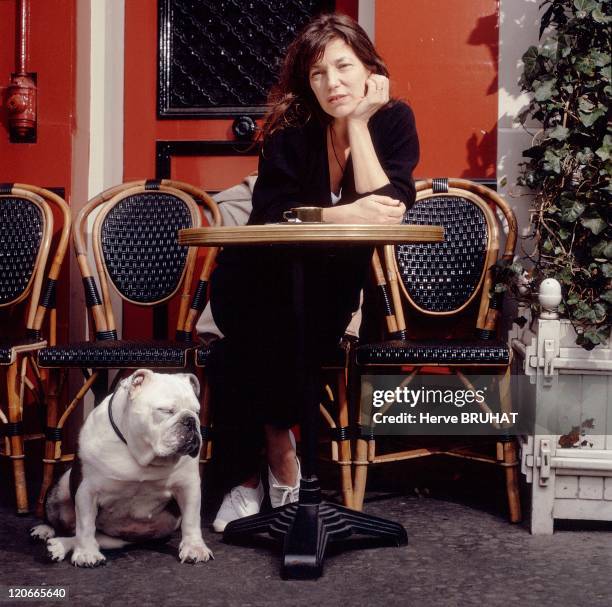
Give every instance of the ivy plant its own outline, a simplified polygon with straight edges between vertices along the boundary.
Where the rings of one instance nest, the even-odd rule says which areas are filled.
[[[542,128],[536,135],[532,146],[522,153],[528,160],[522,164],[519,184],[531,188],[535,194],[531,220],[535,249],[529,256],[533,265],[530,283],[534,291],[542,278],[554,277],[561,283],[563,296],[560,312],[573,323],[578,335],[577,343],[588,349],[607,342],[610,335],[612,305],[612,128],[609,118],[609,101],[612,93],[610,47],[611,42],[612,0],[545,0],[541,5],[540,45],[529,48],[523,56],[524,70],[519,83],[532,99],[518,118],[524,126],[529,117],[541,123]],[[521,268],[515,264],[501,271],[507,275],[521,273]]]

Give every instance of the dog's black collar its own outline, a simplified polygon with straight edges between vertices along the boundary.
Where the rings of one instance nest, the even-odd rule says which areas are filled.
[[[113,429],[117,435],[121,440],[123,442],[127,445],[127,441],[119,429],[114,420],[112,410],[112,406],[113,402],[116,392],[114,392],[110,400],[108,407],[108,411],[110,423]]]

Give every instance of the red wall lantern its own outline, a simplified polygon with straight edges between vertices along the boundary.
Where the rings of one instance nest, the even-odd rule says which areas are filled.
[[[30,7],[29,0],[18,0],[17,6],[16,49],[16,73],[12,74],[11,82],[7,88],[6,99],[6,105],[11,143],[27,143],[36,141],[37,115],[37,97],[36,74],[26,72],[29,57],[28,48],[30,29]]]

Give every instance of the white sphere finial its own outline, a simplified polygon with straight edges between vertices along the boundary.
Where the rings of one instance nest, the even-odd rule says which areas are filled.
[[[538,299],[542,309],[540,317],[547,319],[558,319],[557,307],[562,302],[561,285],[555,278],[547,278],[541,282],[539,290]]]

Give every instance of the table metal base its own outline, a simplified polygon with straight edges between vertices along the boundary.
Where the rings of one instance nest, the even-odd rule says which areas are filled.
[[[284,541],[281,570],[281,578],[286,579],[316,579],[322,575],[325,553],[328,543],[344,539],[354,534],[378,538],[386,544],[398,546],[406,545],[408,540],[406,531],[400,524],[350,509],[340,505],[321,501],[318,478],[302,479],[300,486],[300,502],[285,505],[266,513],[249,516],[229,523],[224,531],[223,540],[229,542],[241,543],[253,535],[263,533]]]

